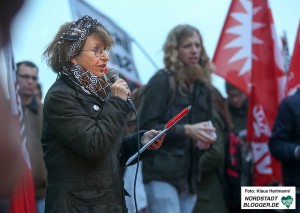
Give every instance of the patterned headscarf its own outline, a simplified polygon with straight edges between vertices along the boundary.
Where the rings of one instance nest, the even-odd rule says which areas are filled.
[[[96,96],[99,100],[103,101],[107,101],[107,100],[112,94],[111,84],[105,74],[100,79],[94,74],[90,71],[85,69],[78,64],[74,65],[70,68],[64,65],[63,69],[62,74],[68,77],[72,81],[78,85],[85,93],[90,94]],[[62,35],[59,40],[58,46],[65,40],[73,41],[69,48],[67,53],[70,61],[72,56],[74,56],[78,54],[84,44],[86,40],[91,34],[92,30],[99,26],[106,30],[108,34],[109,34],[105,27],[95,19],[94,19],[86,15],[71,24]]]

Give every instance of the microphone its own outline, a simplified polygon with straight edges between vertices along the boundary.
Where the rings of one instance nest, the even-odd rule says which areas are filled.
[[[119,72],[113,68],[109,68],[111,69],[108,69],[106,75],[109,80],[113,83],[120,78],[119,76]],[[136,112],[136,109],[134,104],[130,98],[131,97],[128,97],[127,102],[128,103],[130,107],[133,112]]]

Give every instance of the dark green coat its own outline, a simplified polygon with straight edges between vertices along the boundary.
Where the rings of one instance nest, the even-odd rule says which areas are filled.
[[[47,94],[44,103],[44,114],[42,138],[42,144],[44,152],[44,158],[48,174],[48,182],[46,192],[46,196],[45,213],[52,212],[60,212],[64,213],[69,212],[106,212],[127,212],[125,205],[125,200],[121,169],[129,157],[136,152],[137,141],[134,136],[122,137],[129,110],[128,104],[119,97],[112,97],[106,102],[100,102],[96,99],[83,93],[81,89],[65,78],[61,77],[52,85]]]
[[[198,80],[194,82],[193,90],[189,92],[185,91],[187,95],[183,95],[176,89],[172,103],[173,104],[169,104],[170,86],[169,76],[166,72],[160,71],[149,80],[145,94],[143,107],[141,113],[141,129],[163,129],[165,124],[187,106],[192,105],[191,111],[170,129],[167,133],[161,148],[151,153],[151,156],[143,161],[143,179],[145,183],[155,180],[159,181],[163,181],[173,185],[180,191],[186,190],[188,185],[188,190],[193,193],[196,193],[196,175],[197,171],[196,164],[197,160],[196,149],[194,145],[195,141],[187,137],[184,132],[184,125],[197,123],[211,119],[212,113],[211,91],[202,81]],[[168,109],[167,105],[171,105]]]
[[[225,144],[228,133],[226,129],[225,124],[219,113],[214,111],[212,121],[217,133],[217,139],[212,146],[212,147],[205,151],[201,151],[200,157],[198,163],[199,174],[198,179],[199,180],[197,190],[197,201],[193,213],[226,213],[227,211],[225,204],[223,187],[224,179],[225,152]]]
[[[248,107],[248,101],[245,101],[242,106],[241,108],[237,108],[233,107],[227,100],[227,103],[231,118],[234,126],[232,130],[230,130],[236,133],[239,133],[240,131],[247,130],[247,125]],[[246,135],[245,134],[242,138],[245,142],[246,136]]]

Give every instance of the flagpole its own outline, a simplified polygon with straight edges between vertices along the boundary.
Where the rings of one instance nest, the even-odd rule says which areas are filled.
[[[287,74],[289,69],[290,63],[290,58],[288,45],[287,34],[285,30],[283,33],[283,36],[281,37],[282,47],[283,63],[285,73]]]

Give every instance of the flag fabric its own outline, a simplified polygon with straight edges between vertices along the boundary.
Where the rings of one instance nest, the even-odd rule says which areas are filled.
[[[276,34],[270,7],[267,0],[232,0],[230,8],[216,50],[213,61],[216,66],[216,74],[224,78],[247,94],[249,99],[248,121],[247,128],[247,141],[251,143],[253,159],[253,177],[254,185],[267,185],[276,182],[282,182],[280,162],[273,158],[270,153],[268,147],[268,141],[277,111],[277,107],[284,94],[284,89],[285,75],[283,68],[282,56],[278,46]]]
[[[222,77],[245,93],[249,95],[250,91],[250,83],[252,65],[251,60],[256,55],[252,55],[252,45],[260,41],[252,39],[252,17],[251,13],[252,5],[251,1],[232,1],[222,31],[213,59],[213,63],[215,64],[216,68],[215,74],[216,74]]]
[[[291,60],[290,67],[288,72],[287,85],[286,89],[287,95],[291,95],[294,94],[298,87],[299,88],[300,86],[300,20],[297,33],[295,41],[294,48]]]
[[[249,104],[248,134],[247,138],[252,144],[254,164],[254,180],[255,185],[265,185],[272,184],[275,182],[282,182],[281,171],[281,163],[271,156],[268,147],[268,142],[277,112],[277,106],[284,96],[284,90],[285,74],[283,66],[282,56],[279,49],[272,14],[267,0],[253,0],[253,24],[256,24],[260,26],[253,32],[261,42],[259,45],[253,45],[253,51],[257,57],[252,59],[252,74],[251,79],[252,85]]]
[[[137,84],[141,83],[133,58],[132,51],[132,45],[133,39],[122,29],[112,20],[106,16],[102,13],[96,10],[83,0],[70,0],[70,5],[73,19],[76,20],[84,15],[88,15],[96,19],[107,28],[114,40],[115,44],[113,49],[110,54],[110,60],[108,64],[109,67],[113,67],[121,73],[124,77],[130,81],[136,82]]]
[[[24,133],[25,128],[23,120],[22,109],[21,105],[20,98],[17,91],[18,87],[16,82],[15,69],[12,50],[10,42],[3,49],[3,61],[6,65],[1,68],[2,76],[6,76],[7,81],[3,83],[6,87],[6,90],[10,100],[12,116],[16,119],[16,124],[19,128],[20,132],[20,136],[21,148],[23,160],[23,172],[18,182],[14,188],[12,197],[10,198],[10,202],[9,213],[32,213],[36,212],[35,196],[34,189],[33,178],[32,178],[30,161],[28,152],[26,148],[26,137]]]

